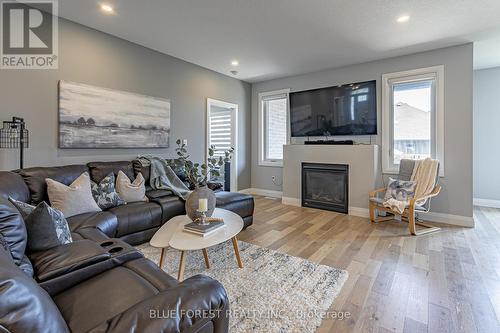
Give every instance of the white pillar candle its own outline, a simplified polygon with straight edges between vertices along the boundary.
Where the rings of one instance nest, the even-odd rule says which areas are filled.
[[[208,209],[208,199],[206,198],[200,198],[199,201],[199,211],[204,212],[206,212]]]

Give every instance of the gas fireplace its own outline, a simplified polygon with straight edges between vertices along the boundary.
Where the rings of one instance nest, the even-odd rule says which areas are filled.
[[[348,212],[348,194],[349,166],[342,164],[330,164],[308,163],[302,163],[302,206],[329,210],[347,214]]]

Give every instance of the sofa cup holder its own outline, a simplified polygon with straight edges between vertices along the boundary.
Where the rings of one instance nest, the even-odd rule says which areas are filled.
[[[114,254],[122,251],[123,249],[123,247],[117,246],[119,247],[114,247],[108,250],[109,253]]]
[[[115,243],[112,241],[106,241],[102,243],[99,245],[102,247],[107,247],[112,245]]]

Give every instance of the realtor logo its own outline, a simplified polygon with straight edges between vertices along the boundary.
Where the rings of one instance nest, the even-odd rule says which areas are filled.
[[[5,69],[58,69],[58,23],[57,0],[33,1],[21,1],[3,0],[1,3],[1,51],[0,68]]]

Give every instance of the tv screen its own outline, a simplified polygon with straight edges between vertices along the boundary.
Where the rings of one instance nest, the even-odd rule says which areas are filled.
[[[370,135],[377,134],[376,81],[368,81],[305,91],[290,93],[290,107],[291,137],[297,137],[311,136]]]

